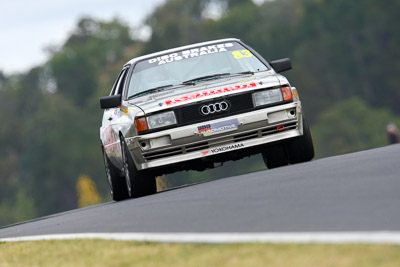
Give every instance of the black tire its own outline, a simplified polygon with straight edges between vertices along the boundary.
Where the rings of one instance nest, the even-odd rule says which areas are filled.
[[[125,178],[119,175],[119,173],[117,169],[110,161],[104,151],[103,154],[105,169],[106,175],[109,185],[110,192],[113,200],[115,201],[119,201],[127,199],[130,197],[126,186]]]
[[[305,119],[303,114],[303,135],[298,137],[294,138],[288,142],[287,147],[288,154],[290,163],[293,164],[311,161],[314,157],[314,148],[311,134],[307,120]]]
[[[134,163],[130,153],[123,137],[121,137],[121,147],[124,173],[125,175],[126,185],[129,196],[133,198],[154,194],[157,192],[156,183],[155,177],[151,176],[147,173],[142,171],[138,171]]]
[[[279,144],[281,145],[276,145],[269,147],[268,147],[266,151],[262,153],[263,160],[266,165],[268,169],[271,169],[288,165],[289,163],[288,157],[285,148],[284,144]]]

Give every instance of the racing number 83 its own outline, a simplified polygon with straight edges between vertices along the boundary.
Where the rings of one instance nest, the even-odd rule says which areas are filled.
[[[242,50],[240,51],[233,51],[232,53],[234,57],[234,58],[239,59],[246,57],[249,58],[247,57],[252,57],[252,55],[250,51],[248,50]]]

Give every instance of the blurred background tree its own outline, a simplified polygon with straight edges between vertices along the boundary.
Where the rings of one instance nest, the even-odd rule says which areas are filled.
[[[280,0],[270,1],[232,0],[168,0],[155,9],[145,21],[151,30],[149,40],[140,40],[133,30],[121,20],[102,21],[87,17],[80,19],[75,29],[61,47],[51,49],[49,61],[24,73],[7,76],[0,71],[0,119],[2,123],[0,130],[0,226],[11,223],[78,207],[77,186],[81,174],[87,174],[96,186],[101,199],[110,200],[100,149],[99,134],[102,112],[97,101],[100,97],[108,94],[117,75],[126,61],[136,56],[177,46],[219,38],[234,37],[242,39],[253,47],[268,60],[291,57],[294,69],[285,74],[299,90],[306,114],[310,122],[318,158],[387,145],[385,137],[385,124],[392,122],[399,124],[400,107],[397,103],[400,98],[399,82],[400,62],[400,33],[397,29],[400,6],[400,0],[377,1],[373,0]],[[164,188],[220,178],[265,169],[261,158],[256,156],[239,161],[228,163],[219,168],[203,172],[182,172],[159,179],[159,186]]]
[[[101,201],[101,197],[98,192],[97,189],[96,185],[92,179],[89,176],[85,175],[81,175],[78,179],[76,186],[78,203],[78,208],[80,208],[95,205],[100,203]]]
[[[319,114],[316,121],[313,125],[312,132],[318,158],[348,153],[383,146],[388,144],[386,137],[385,129],[388,122],[400,122],[388,109],[370,107],[367,102],[357,97],[353,97],[331,106]]]

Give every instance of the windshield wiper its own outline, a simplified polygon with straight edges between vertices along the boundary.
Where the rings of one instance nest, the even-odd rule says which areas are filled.
[[[194,85],[195,83],[196,82],[204,80],[208,80],[221,78],[222,76],[231,75],[231,73],[222,73],[218,74],[215,74],[203,76],[192,79],[182,82],[182,84],[186,84],[184,85],[190,84]]]
[[[164,85],[149,89],[132,95],[128,97],[128,100],[133,98],[136,97],[145,95],[157,92],[162,91],[170,87],[175,86],[172,84],[168,84],[170,85]]]
[[[241,72],[231,74],[233,75],[237,75],[248,74],[254,75],[255,72],[251,71],[245,71]]]

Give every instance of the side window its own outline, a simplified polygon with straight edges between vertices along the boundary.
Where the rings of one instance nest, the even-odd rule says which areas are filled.
[[[123,87],[125,80],[126,75],[128,71],[129,67],[125,67],[120,73],[118,76],[117,80],[115,81],[111,91],[110,95],[115,95],[122,94]]]
[[[122,95],[123,89],[125,82],[128,71],[129,68],[124,68],[126,69],[123,69],[121,73],[120,78],[116,86],[116,90],[115,94],[119,94]]]

